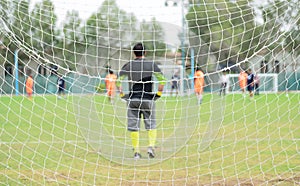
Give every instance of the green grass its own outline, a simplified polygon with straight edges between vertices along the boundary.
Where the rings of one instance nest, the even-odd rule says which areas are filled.
[[[157,103],[158,133],[157,156],[156,160],[142,159],[139,164],[128,158],[132,156],[129,135],[126,129],[126,114],[125,103],[118,100],[113,107],[103,95],[70,96],[66,99],[58,99],[54,96],[35,96],[32,101],[22,96],[14,97],[0,97],[0,122],[1,126],[0,161],[0,185],[117,185],[131,185],[135,183],[139,185],[171,185],[221,184],[219,185],[250,184],[254,185],[265,184],[291,185],[300,183],[300,94],[292,93],[287,97],[283,94],[269,94],[256,96],[253,101],[238,94],[228,95],[224,98],[209,94],[205,94],[203,104],[199,107],[194,96],[181,98],[162,97]],[[147,137],[146,130],[141,130],[141,143],[142,149],[147,146]],[[173,149],[167,146],[176,146]],[[112,155],[109,150],[114,151]],[[110,149],[114,145],[115,149]]]

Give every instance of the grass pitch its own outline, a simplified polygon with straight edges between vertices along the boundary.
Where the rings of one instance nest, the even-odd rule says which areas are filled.
[[[218,184],[222,185],[247,184],[258,185],[263,184],[296,185],[300,183],[300,93],[292,93],[287,96],[283,94],[263,94],[255,97],[252,101],[248,97],[244,98],[239,94],[233,94],[220,98],[218,103],[214,102],[217,95],[205,94],[203,105],[197,106],[195,97],[164,97],[157,102],[158,134],[158,143],[157,152],[167,158],[158,157],[153,163],[146,159],[141,165],[133,161],[125,161],[126,157],[131,157],[129,134],[126,130],[126,114],[125,103],[118,100],[112,106],[104,95],[69,96],[65,99],[57,99],[55,95],[35,96],[32,101],[23,96],[13,97],[1,96],[0,101],[1,140],[0,147],[0,185],[101,185],[150,185],[185,185]],[[182,132],[174,136],[178,139],[173,139],[176,143],[165,143],[169,145],[180,145],[168,155],[168,150],[162,151],[161,148],[169,148],[164,146],[163,139],[171,139],[176,127]],[[120,149],[121,154],[114,153],[102,155],[100,143]],[[95,107],[87,107],[83,104],[73,104],[79,99],[86,99],[95,104]],[[146,147],[146,132],[141,130],[141,145]],[[96,117],[97,121],[87,123],[95,126],[81,124]],[[103,141],[96,140],[98,135],[109,140]],[[83,129],[94,129],[87,132]],[[106,131],[100,135],[98,131]],[[78,114],[85,117],[79,118]]]

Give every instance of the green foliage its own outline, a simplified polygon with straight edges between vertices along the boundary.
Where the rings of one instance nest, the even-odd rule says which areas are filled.
[[[50,61],[68,69],[76,70],[83,54],[87,53],[92,56],[98,59],[104,59],[101,63],[97,62],[99,66],[105,63],[110,63],[110,58],[114,58],[113,55],[118,55],[120,48],[129,48],[132,44],[132,40],[142,41],[140,36],[145,33],[155,31],[155,34],[151,34],[151,42],[146,43],[148,49],[157,51],[154,55],[161,55],[164,53],[165,45],[162,39],[163,35],[161,27],[154,19],[149,26],[144,27],[142,33],[137,30],[137,19],[132,13],[128,13],[119,8],[115,0],[105,0],[96,12],[91,15],[84,24],[77,11],[69,11],[62,23],[62,28],[57,26],[57,17],[54,5],[51,0],[43,0],[35,4],[31,11],[29,8],[29,1],[25,0],[11,2],[6,0],[2,0],[1,5],[0,13],[5,19],[6,23],[14,35],[14,38],[4,37],[0,34],[1,38],[10,51],[13,51],[19,47],[13,39],[17,39],[22,45],[31,49]],[[13,53],[7,53],[2,50],[0,56],[6,56],[8,61],[13,61]],[[20,61],[28,57],[22,51],[19,54]],[[89,46],[97,46],[90,50]],[[94,58],[87,60],[94,61]]]
[[[0,17],[4,20],[8,20],[9,10],[10,10],[9,1],[7,0],[1,0],[0,3]]]
[[[77,11],[72,10],[67,12],[65,19],[63,23],[63,29],[62,31],[63,35],[61,39],[59,41],[57,46],[58,46],[56,50],[59,50],[61,56],[63,57],[62,66],[68,69],[75,70],[76,68],[77,57],[78,53],[82,53],[85,49],[85,45],[83,45],[84,39],[81,32],[81,27],[82,21],[79,16],[79,12]]]
[[[154,18],[150,21],[152,22],[146,22],[145,20],[141,23],[138,35],[137,35],[135,40],[136,40],[139,42],[143,42],[146,48],[147,52],[147,56],[162,56],[165,54],[166,50],[166,45],[164,42],[164,34],[162,26],[159,24],[155,18]]]
[[[250,57],[257,52],[266,52],[263,50],[268,50],[276,52],[284,49],[292,53],[299,54],[300,34],[299,20],[300,14],[300,2],[297,0],[279,1],[281,0],[270,1],[254,9],[253,0],[226,1],[228,0],[190,0],[191,6],[186,16],[190,31],[195,35],[200,37],[199,42],[204,43],[208,48],[207,52],[212,53],[217,59],[219,63],[230,61],[239,62]],[[261,16],[255,13],[261,11],[264,23],[258,23],[256,19]]]
[[[186,16],[190,30],[196,35],[200,36],[201,40],[205,42],[211,52],[213,52],[219,62],[235,61],[244,59],[255,51],[259,38],[254,37],[256,32],[256,28],[254,20],[253,8],[249,6],[249,0],[241,0],[234,3],[224,0],[200,0],[198,3],[193,5]]]
[[[277,46],[281,46],[290,52],[295,53],[299,55],[300,53],[299,47],[300,41],[300,3],[298,0],[294,0],[282,1],[276,0],[269,2],[266,6],[262,6],[261,8],[263,12],[264,25],[265,29],[269,31],[268,38],[269,36],[268,47],[270,50],[278,48],[277,50],[283,50]]]
[[[27,47],[42,55],[47,54],[53,55],[54,47],[57,42],[56,38],[59,32],[57,31],[56,26],[57,17],[54,13],[54,7],[53,3],[49,0],[43,0],[42,2],[38,2],[34,7],[31,12],[29,6],[29,1],[25,0],[20,1],[1,1],[1,13],[5,14],[6,19],[2,21],[4,21],[9,30],[4,30],[10,34],[5,37],[3,42],[9,51],[14,51],[22,46]],[[14,58],[13,54],[14,52],[1,51],[1,53],[6,53],[5,55],[8,61],[12,62]],[[19,52],[20,62],[24,60],[30,58],[23,52]],[[4,10],[5,7],[10,10]]]
[[[4,62],[8,61],[7,65],[13,61],[13,52],[7,54],[7,50],[14,51],[18,48],[19,43],[13,42],[11,40],[12,38],[17,39],[20,44],[22,44],[26,46],[31,42],[31,37],[30,33],[31,29],[31,25],[29,24],[31,21],[29,9],[29,5],[28,1],[24,0],[18,1],[9,1],[3,0],[5,1],[1,1],[0,11],[2,20],[8,30],[4,30],[4,28],[1,28],[0,36],[4,45],[6,48],[6,50],[1,50],[1,55],[6,57],[5,61]],[[25,57],[22,52],[21,54],[20,52],[20,56]],[[3,33],[6,32],[6,34]],[[3,62],[2,59],[1,62]]]
[[[93,51],[92,56],[98,55],[99,59],[104,59],[101,64],[97,61],[97,65],[109,63],[114,54],[118,55],[119,50],[131,48],[132,41],[143,41],[147,47],[149,56],[163,56],[166,51],[162,26],[154,18],[149,22],[138,23],[137,18],[131,13],[126,12],[118,7],[116,0],[105,0],[95,13],[90,16],[84,24],[77,11],[68,11],[61,29],[57,24],[57,16],[54,11],[55,7],[51,0],[43,0],[38,2],[30,9],[29,1],[25,0],[15,1],[1,0],[0,5],[0,17],[12,34],[7,34],[5,28],[0,28],[0,38],[10,52],[4,50],[0,51],[2,58],[0,63],[13,63],[13,52],[22,45],[27,47],[61,66],[72,70],[76,70],[80,55],[86,53],[89,46],[96,46],[101,49]],[[189,0],[190,6],[185,18],[188,22],[189,32],[194,34],[199,41],[196,45],[199,49],[205,47],[209,49],[204,52],[214,55],[220,64],[230,61],[239,62],[250,57],[257,52],[265,50],[279,51],[283,49],[299,55],[300,35],[300,2],[296,0],[288,0],[284,1],[278,0],[270,1],[260,7],[254,8],[251,3],[255,0],[240,0],[236,1],[224,0]],[[256,21],[257,15],[255,9],[262,12],[263,23],[259,25]],[[18,56],[24,61],[29,57],[21,51]],[[204,60],[199,63],[205,63],[210,60]]]
[[[137,19],[131,14],[129,14],[119,8],[115,0],[105,0],[99,8],[96,13],[93,13],[87,21],[82,33],[85,33],[85,38],[88,43],[100,45],[105,46],[109,46],[114,47],[127,45],[129,44],[127,38],[130,34],[134,33],[136,28],[135,26]]]
[[[52,55],[53,49],[57,42],[55,38],[59,35],[57,30],[56,27],[57,16],[55,14],[54,9],[54,5],[51,0],[43,0],[42,2],[35,4],[35,6],[31,13],[31,19],[30,24],[31,28],[30,32],[32,35],[31,37],[35,39],[28,43],[32,43],[32,47],[36,50],[40,52],[41,54],[45,54],[46,53]]]
[[[31,21],[29,9],[29,5],[28,1],[24,0],[23,0],[19,2],[14,2],[14,7],[15,7],[13,15],[14,15],[14,18],[13,25],[10,25],[13,33],[14,33],[17,38],[18,36],[19,41],[23,42],[23,44],[29,43],[30,41],[30,26],[32,25],[27,24]]]

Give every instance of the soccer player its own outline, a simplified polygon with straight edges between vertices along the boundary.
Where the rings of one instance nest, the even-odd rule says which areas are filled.
[[[220,96],[221,96],[223,92],[224,97],[226,93],[226,88],[229,81],[229,77],[227,76],[227,72],[224,70],[222,73],[220,80],[221,87],[220,88]]]
[[[202,103],[203,95],[202,96],[203,92],[203,89],[205,85],[204,76],[204,74],[200,67],[197,67],[194,75],[194,90],[198,100],[198,104],[201,104]]]
[[[240,87],[242,91],[243,96],[245,97],[245,91],[247,84],[247,79],[248,77],[247,73],[243,70],[241,70],[238,78]]]
[[[26,82],[25,87],[26,85],[26,92],[29,99],[31,100],[32,98],[33,89],[34,81],[31,74],[30,74],[27,79]]]
[[[141,118],[142,114],[146,130],[148,131],[148,141],[149,143],[147,151],[149,158],[154,158],[155,154],[154,149],[157,135],[156,126],[155,100],[161,96],[166,80],[157,64],[145,58],[146,52],[143,43],[138,43],[133,47],[133,51],[136,57],[134,60],[130,61],[123,66],[119,73],[119,77],[117,83],[117,87],[119,87],[120,95],[122,98],[127,97],[127,127],[130,132],[132,144],[134,151],[134,159],[140,159],[141,155],[139,147],[139,134]],[[122,91],[121,82],[126,76],[128,79],[130,93],[125,96]],[[153,93],[153,82],[152,78],[153,74],[159,82],[157,94]]]
[[[58,88],[58,98],[61,98],[61,96],[64,96],[65,92],[64,94],[65,88],[65,81],[63,77],[63,76],[60,75],[58,78],[57,82]]]
[[[259,88],[260,80],[257,72],[254,77],[254,90],[255,94],[254,92],[255,95],[259,95]]]
[[[254,97],[253,96],[254,84],[254,74],[253,74],[251,69],[248,69],[247,72],[248,75],[247,80],[247,88],[249,92],[250,98]]]
[[[176,93],[176,96],[178,96],[179,81],[179,76],[177,71],[172,77],[171,84],[171,95],[170,93],[171,97],[174,89]]]
[[[105,79],[105,83],[106,85],[107,95],[108,97],[110,102],[113,103],[113,99],[115,95],[116,87],[116,83],[117,77],[110,68],[109,71],[109,75],[108,73]]]

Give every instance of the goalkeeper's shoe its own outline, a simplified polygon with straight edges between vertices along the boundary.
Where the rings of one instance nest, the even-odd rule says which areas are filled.
[[[141,154],[137,152],[135,152],[134,157],[135,160],[137,160],[141,159]]]
[[[150,148],[149,146],[147,151],[148,153],[148,157],[150,158],[154,158],[155,156],[154,148],[150,146]]]

